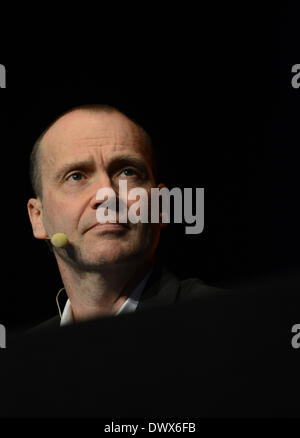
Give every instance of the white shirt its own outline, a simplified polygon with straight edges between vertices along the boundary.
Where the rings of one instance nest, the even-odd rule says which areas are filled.
[[[134,312],[136,309],[141,295],[143,291],[147,281],[151,274],[153,268],[151,267],[141,282],[137,286],[115,314],[115,316],[121,314]],[[68,299],[66,303],[61,317],[60,326],[62,326],[74,323],[74,320],[70,300]]]

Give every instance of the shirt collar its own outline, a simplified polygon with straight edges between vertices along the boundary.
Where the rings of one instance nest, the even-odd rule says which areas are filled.
[[[143,279],[136,287],[127,299],[117,311],[114,316],[119,315],[125,313],[130,313],[135,311],[139,302],[142,293],[145,287],[147,281],[152,273],[153,267],[151,267],[148,271]],[[68,325],[74,323],[74,320],[70,300],[68,299],[66,303],[61,317],[60,326]]]

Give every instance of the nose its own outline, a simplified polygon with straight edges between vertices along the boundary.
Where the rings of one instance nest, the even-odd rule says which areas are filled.
[[[103,198],[102,200],[97,199],[97,194],[100,188],[101,189],[109,189],[113,190],[113,187],[110,179],[106,172],[98,179],[96,184],[95,185],[95,189],[92,197],[90,201],[90,207],[95,210],[97,210],[98,206],[102,204],[104,202]]]

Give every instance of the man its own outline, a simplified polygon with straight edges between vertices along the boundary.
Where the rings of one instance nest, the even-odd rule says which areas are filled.
[[[49,328],[81,321],[157,306],[172,304],[182,299],[210,292],[211,288],[194,279],[181,282],[155,261],[155,253],[162,229],[167,224],[159,223],[132,223],[100,224],[96,217],[97,209],[101,204],[96,195],[100,188],[112,188],[118,197],[119,181],[126,181],[128,190],[137,187],[143,188],[150,195],[151,188],[165,186],[156,182],[156,168],[154,154],[149,136],[139,125],[115,108],[102,105],[83,105],[71,109],[59,117],[47,128],[36,142],[31,155],[31,178],[36,197],[29,200],[27,205],[34,236],[38,239],[48,239],[56,233],[66,233],[70,245],[64,248],[52,247],[68,299],[61,318],[57,316],[38,327]],[[127,199],[128,210],[134,201]]]

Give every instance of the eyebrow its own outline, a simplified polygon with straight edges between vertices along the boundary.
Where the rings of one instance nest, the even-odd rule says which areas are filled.
[[[141,159],[141,158],[126,154],[116,155],[108,162],[107,167],[108,172],[112,172],[124,166],[132,165],[138,168],[141,172],[144,177],[149,174],[149,170],[145,160]],[[55,179],[58,180],[60,179],[69,172],[76,169],[80,170],[91,171],[96,167],[94,159],[90,159],[86,160],[81,160],[67,163],[60,168],[55,174]]]
[[[145,176],[149,174],[149,170],[146,161],[138,157],[125,154],[121,154],[123,155],[118,155],[112,158],[110,162],[108,164],[108,170],[112,172],[113,171],[124,166],[131,165],[132,165],[138,168],[142,173]]]
[[[59,170],[55,173],[54,177],[57,181],[58,180],[68,173],[70,171],[75,169],[86,170],[90,170],[95,167],[94,161],[92,160],[78,160],[80,161],[76,161],[64,164],[63,166],[59,168]]]

